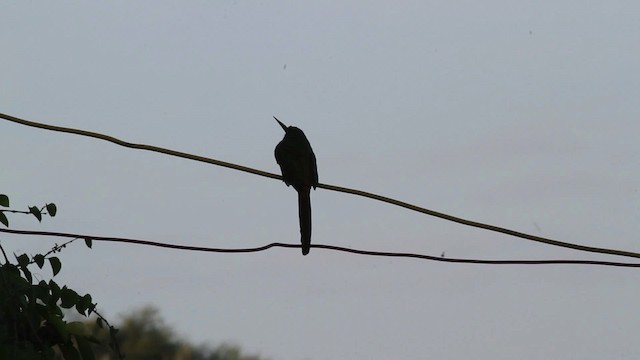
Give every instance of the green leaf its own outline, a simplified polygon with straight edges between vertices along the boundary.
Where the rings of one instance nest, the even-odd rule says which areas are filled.
[[[57,308],[57,303],[60,297],[60,291],[61,291],[58,285],[52,280],[50,280],[48,284],[48,288],[50,289],[51,296],[48,302],[47,303],[48,306]]]
[[[50,257],[48,259],[51,265],[54,277],[56,275],[60,272],[61,268],[61,264],[60,260],[56,257]]]
[[[87,314],[86,313],[87,310],[90,309],[90,312],[93,311],[93,306],[91,297],[88,293],[81,298],[79,300],[76,305],[76,310],[81,314],[87,316],[91,313]]]
[[[85,243],[88,248],[92,248],[92,239],[90,238],[85,238]]]
[[[95,307],[96,309],[97,304],[92,303],[88,308],[88,311],[87,316],[89,316],[93,313],[95,312]]]
[[[59,296],[60,288],[58,284],[52,280],[50,280],[48,284],[51,290],[52,294],[52,295]]]
[[[64,321],[59,317],[55,315],[52,314],[47,317],[47,322],[53,326],[53,327],[60,336],[63,341],[66,342],[68,341],[69,337]]]
[[[87,316],[86,311],[87,309],[82,302],[82,298],[80,298],[78,302],[75,305],[76,311],[80,314],[84,316]]]
[[[4,194],[0,194],[0,206],[7,207],[9,207],[9,200],[8,196]]]
[[[20,272],[17,266],[13,264],[9,263],[6,263],[1,266],[0,267],[0,274],[4,275],[3,272],[5,272],[12,277],[10,278],[15,278],[20,279]]]
[[[79,337],[77,336],[75,337],[78,349],[78,350],[83,360],[93,360],[96,358],[95,357],[88,339],[85,337]]]
[[[50,204],[46,204],[46,208],[48,213],[51,217],[54,217],[55,216],[57,212],[57,208],[55,204],[53,203],[48,203]]]
[[[41,270],[44,265],[45,258],[42,254],[38,254],[33,257],[33,258],[35,262]]]
[[[29,207],[30,213],[34,215],[38,220],[39,221],[41,222],[42,218],[42,216],[41,212],[38,207],[33,206],[31,207]]]
[[[80,296],[74,290],[70,289],[65,286],[61,290],[60,296],[61,302],[61,307],[69,309],[70,308],[76,305],[80,299]]]
[[[10,227],[9,226],[8,220],[4,212],[0,211],[0,222],[6,226],[6,227]]]
[[[46,304],[49,300],[51,297],[48,285],[47,284],[44,280],[41,280],[38,285],[33,285],[32,290],[33,288],[33,292],[38,299],[42,300],[42,302]]]
[[[81,360],[80,354],[79,353],[77,349],[69,342],[69,343],[62,344],[58,344],[59,347],[62,353],[65,360]]]
[[[27,280],[28,284],[31,284],[32,282],[32,275],[30,271],[29,271],[27,267],[22,267],[21,269],[23,273],[26,280]]]
[[[45,319],[50,312],[48,306],[43,303],[40,303],[40,301],[45,302],[36,293],[35,300],[31,301],[31,305],[35,308],[29,310],[33,318],[32,322],[35,326],[35,324],[40,324],[42,319]],[[42,292],[39,290],[35,290],[40,288],[36,285],[34,285],[34,295],[36,291],[37,292]],[[48,297],[48,292],[47,295]]]
[[[29,257],[25,254],[23,254],[15,258],[17,259],[19,265],[22,267],[26,267],[29,263]]]

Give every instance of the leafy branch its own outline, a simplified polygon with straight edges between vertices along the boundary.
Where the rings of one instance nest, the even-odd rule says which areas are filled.
[[[55,255],[78,238],[74,238],[60,245],[56,244],[49,252],[32,256],[26,254],[14,255],[15,262],[10,261],[1,245],[0,249],[6,261],[0,265],[0,311],[0,358],[14,359],[55,359],[61,354],[65,359],[95,359],[91,344],[101,344],[82,321],[67,322],[64,318],[63,309],[73,309],[78,313],[86,317],[96,314],[96,324],[101,328],[108,327],[110,337],[109,346],[118,358],[123,358],[115,338],[117,331],[96,309],[97,305],[89,294],[82,295],[65,285],[61,287],[52,279],[48,281],[42,280],[34,284],[31,268],[34,264],[42,270],[48,262],[54,278],[62,270],[62,261]],[[3,212],[33,214],[40,222],[43,215],[55,216],[57,209],[53,202],[41,207],[29,207],[29,211],[7,210],[0,210],[0,221],[7,227],[9,222]],[[9,198],[5,195],[0,195],[0,206],[9,207]],[[90,241],[85,244],[91,248]]]
[[[0,223],[4,224],[7,227],[9,227],[8,219],[4,213],[32,214],[40,223],[42,220],[42,215],[48,215],[54,217],[57,213],[57,206],[53,203],[47,203],[41,207],[33,206],[29,206],[27,210],[0,209]],[[10,201],[7,195],[3,194],[0,194],[0,207],[10,207]]]

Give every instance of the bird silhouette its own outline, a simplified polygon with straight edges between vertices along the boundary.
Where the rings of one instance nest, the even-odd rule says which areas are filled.
[[[302,254],[306,255],[310,252],[311,236],[311,214],[310,191],[312,186],[315,189],[318,184],[318,175],[315,155],[308,140],[302,130],[296,127],[283,125],[274,115],[274,119],[278,122],[285,132],[284,138],[279,142],[274,151],[276,160],[281,169],[283,180],[287,186],[293,186],[298,194],[299,218],[302,249]]]

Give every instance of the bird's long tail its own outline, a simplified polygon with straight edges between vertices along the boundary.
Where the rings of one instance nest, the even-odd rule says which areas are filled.
[[[311,216],[310,187],[305,189],[301,189],[298,192],[299,214],[300,229],[302,249],[302,254],[306,255],[310,252],[311,236],[311,231],[312,225]]]

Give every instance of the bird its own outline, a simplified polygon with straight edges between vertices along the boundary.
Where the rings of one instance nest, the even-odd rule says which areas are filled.
[[[316,159],[315,155],[307,138],[302,130],[293,126],[286,126],[274,116],[275,119],[285,132],[284,138],[276,145],[274,152],[276,161],[280,167],[284,183],[288,186],[292,186],[298,193],[299,220],[301,239],[302,254],[306,255],[310,252],[311,238],[311,214],[310,191],[312,187],[315,189],[318,184],[318,176]]]

